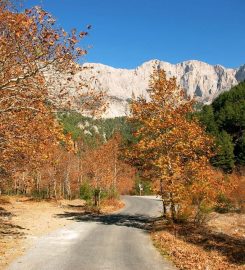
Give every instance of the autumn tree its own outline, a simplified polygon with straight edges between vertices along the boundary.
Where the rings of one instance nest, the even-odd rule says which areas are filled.
[[[137,123],[138,127],[134,135],[138,141],[130,147],[127,154],[129,160],[143,171],[145,175],[158,182],[158,191],[162,196],[164,216],[169,205],[172,218],[176,220],[176,211],[180,212],[184,207],[185,204],[195,204],[199,210],[203,204],[209,200],[210,192],[214,187],[213,175],[210,170],[209,159],[212,155],[213,139],[207,135],[197,120],[191,120],[188,116],[193,110],[193,102],[187,97],[182,89],[177,86],[175,78],[167,79],[164,70],[159,69],[155,69],[152,75],[148,90],[149,98],[141,97],[132,101],[130,121]]]
[[[88,52],[76,45],[88,34],[86,30],[79,33],[74,29],[69,34],[60,28],[56,27],[55,22],[51,15],[38,6],[21,13],[12,11],[7,1],[0,1],[0,109],[0,160],[1,185],[3,185],[3,179],[10,178],[19,170],[25,171],[24,167],[27,163],[37,167],[47,156],[48,149],[58,145],[61,141],[65,141],[61,127],[56,120],[55,113],[60,105],[64,106],[68,107],[72,104],[72,100],[64,99],[67,94],[67,86],[73,79],[76,74],[81,68],[74,62],[80,57]],[[95,112],[95,106],[100,107],[102,98],[102,93],[94,93],[93,89],[89,89],[87,83],[83,82],[78,84],[72,84],[75,91],[85,86],[85,89],[81,94],[80,100],[82,100],[81,106],[82,110]],[[57,74],[63,74],[66,73],[62,82]],[[50,88],[51,85],[56,87],[55,95]],[[48,76],[50,69],[54,74],[54,76]],[[61,105],[57,100],[62,100]]]
[[[93,187],[94,191],[98,193],[98,198],[95,200],[97,205],[99,204],[100,196],[101,192],[105,192],[108,197],[115,197],[116,194],[127,193],[132,189],[133,185],[133,180],[135,176],[135,172],[134,168],[125,163],[120,157],[121,155],[121,138],[119,134],[115,134],[110,140],[103,144],[99,147],[95,149],[91,149],[85,153],[82,159],[83,177],[83,182],[87,181],[91,187]]]

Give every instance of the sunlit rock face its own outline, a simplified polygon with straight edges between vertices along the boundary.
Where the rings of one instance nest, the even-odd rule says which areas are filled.
[[[147,98],[148,97],[147,90],[149,86],[149,80],[154,68],[161,68],[165,70],[168,77],[176,76],[177,82],[187,93],[191,98],[195,98],[202,103],[209,103],[221,93],[229,89],[241,81],[245,80],[245,65],[236,69],[226,68],[220,65],[215,65],[213,66],[203,62],[194,60],[187,61],[177,64],[173,64],[157,60],[151,60],[134,69],[119,69],[101,64],[93,63],[86,63],[82,66],[86,69],[76,74],[75,78],[78,81],[90,78],[95,78],[92,83],[94,88],[98,90],[101,89],[107,92],[109,106],[103,117],[110,117],[123,116],[129,114],[129,102],[133,95],[136,97],[142,95]],[[71,86],[71,91],[75,91],[74,90]]]

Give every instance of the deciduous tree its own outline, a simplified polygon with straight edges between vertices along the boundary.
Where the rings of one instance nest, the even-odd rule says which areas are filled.
[[[137,122],[139,127],[134,134],[138,141],[128,152],[129,159],[136,165],[140,165],[141,169],[153,179],[159,181],[158,190],[162,196],[163,202],[164,214],[166,214],[166,205],[170,206],[172,218],[176,219],[176,211],[182,207],[187,201],[192,203],[199,207],[204,201],[208,201],[208,193],[214,189],[213,180],[213,176],[210,172],[209,159],[212,155],[213,139],[206,133],[197,120],[191,119],[187,116],[193,111],[193,102],[187,97],[182,89],[177,86],[175,78],[167,79],[164,71],[160,69],[155,69],[151,77],[149,88],[149,99],[142,97],[132,101],[130,121]]]
[[[66,140],[62,133],[62,128],[58,123],[55,116],[55,112],[60,104],[57,100],[65,101],[65,106],[69,108],[73,101],[66,99],[62,99],[67,93],[67,84],[71,82],[80,68],[75,62],[79,57],[86,55],[87,51],[77,46],[79,42],[88,34],[86,30],[79,33],[74,29],[69,33],[65,32],[62,28],[57,27],[52,16],[40,7],[35,7],[20,13],[11,10],[8,1],[1,1],[0,4],[0,152],[0,166],[1,180],[12,177],[14,173],[19,170],[25,171],[25,165],[39,166],[48,154],[50,148]],[[103,99],[103,94],[93,92],[93,89],[89,89],[87,82],[83,82],[75,86],[75,91],[84,86],[87,90],[83,91],[80,98],[84,101],[80,104],[82,110],[94,112],[97,107],[100,106]],[[56,74],[66,74],[65,79],[60,83],[60,76],[49,76],[45,75],[49,69],[53,70]],[[56,92],[54,96],[49,89],[51,85],[56,87]]]

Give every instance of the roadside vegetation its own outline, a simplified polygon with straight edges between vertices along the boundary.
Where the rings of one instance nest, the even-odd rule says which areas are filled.
[[[196,106],[193,100],[189,100],[181,89],[177,86],[175,78],[167,79],[164,70],[157,69],[153,73],[149,87],[150,101],[141,97],[132,101],[131,114],[128,121],[135,124],[136,129],[134,133],[136,140],[128,145],[126,152],[126,156],[129,162],[135,166],[143,177],[151,180],[154,191],[161,196],[163,204],[162,212],[163,218],[154,222],[152,236],[154,243],[164,256],[170,257],[179,269],[244,269],[245,258],[244,253],[245,242],[244,235],[244,204],[245,192],[244,185],[245,181],[243,164],[241,158],[244,153],[241,143],[244,135],[244,83],[219,96],[210,106],[204,106],[199,113],[195,111]],[[211,113],[206,115],[206,111],[222,103],[215,114],[217,123]],[[224,220],[220,215],[214,212],[224,213]],[[220,139],[223,140],[230,139],[221,143]],[[221,127],[227,128],[225,132]],[[212,132],[211,128],[216,131]]]
[[[101,196],[108,198],[117,197],[120,192],[127,192],[130,187],[130,182],[134,177],[134,169],[120,160],[119,155],[121,138],[111,129],[109,121],[104,124],[104,131],[100,134],[89,131],[84,132],[79,126],[83,122],[78,118],[82,115],[72,112],[72,100],[67,96],[66,103],[61,106],[55,100],[67,95],[66,86],[80,68],[74,63],[88,52],[77,45],[87,36],[87,31],[78,32],[74,29],[69,33],[57,27],[55,21],[52,16],[41,8],[37,7],[18,13],[8,1],[1,1],[0,10],[1,47],[0,110],[1,125],[0,130],[0,140],[1,154],[0,169],[1,173],[0,184],[0,190],[2,194],[30,196],[41,199],[72,199],[82,197],[82,187],[88,182],[92,191],[95,205],[99,207]],[[99,116],[99,112],[105,107],[104,93],[91,90],[88,86],[81,97],[81,108],[88,113]],[[49,94],[49,86],[54,84],[53,78],[44,77],[44,73],[50,68],[61,73],[71,74],[61,86],[57,83],[56,98]]]
[[[40,227],[57,228],[51,224],[64,224],[56,220],[53,214],[64,212],[59,207],[63,200],[67,200],[78,199],[83,206],[74,209],[83,212],[92,210],[106,212],[111,212],[124,206],[118,199],[120,193],[127,193],[133,184],[134,174],[134,169],[120,159],[119,155],[121,136],[110,130],[110,123],[106,124],[111,133],[99,138],[95,136],[89,139],[85,132],[76,133],[78,128],[71,118],[76,118],[72,106],[72,101],[67,92],[66,87],[80,68],[74,63],[86,55],[87,51],[79,46],[88,33],[90,26],[83,31],[73,30],[69,33],[57,26],[53,17],[40,7],[35,7],[19,13],[10,1],[0,1],[0,30],[1,34],[0,43],[0,145],[0,241],[1,265],[5,265],[22,246],[24,239],[29,236],[36,235],[35,224]],[[79,98],[81,107],[80,113],[86,112],[98,116],[106,104],[104,93],[96,92],[88,87]],[[61,75],[65,72],[68,76],[62,79],[62,86],[57,78],[50,78],[43,75],[50,68]],[[50,95],[49,90],[50,85],[57,85],[55,96]],[[40,215],[35,221],[31,222],[35,208]],[[41,214],[40,209],[47,214],[46,225]],[[64,115],[72,115],[67,122]],[[76,85],[77,89],[81,89],[82,85]],[[57,100],[67,101],[61,104]],[[88,183],[88,191],[85,189]],[[70,205],[75,204],[73,200]]]
[[[244,219],[245,178],[244,173],[245,151],[245,137],[244,133],[245,119],[245,86],[244,82],[219,96],[212,104],[204,106],[198,110],[194,100],[190,100],[176,82],[176,78],[167,78],[164,70],[157,69],[153,71],[149,85],[150,100],[140,97],[131,99],[131,113],[129,117],[120,117],[113,119],[101,119],[100,114],[106,108],[106,96],[104,92],[96,92],[92,89],[86,90],[80,98],[82,108],[79,112],[72,109],[72,101],[66,93],[66,86],[80,69],[75,63],[88,52],[77,45],[88,35],[88,30],[79,32],[75,29],[68,33],[58,27],[50,14],[38,7],[18,13],[8,1],[0,1],[0,126],[0,245],[5,243],[6,235],[16,238],[22,237],[22,227],[11,223],[11,200],[38,201],[45,204],[46,200],[56,204],[63,201],[79,200],[82,204],[82,211],[111,212],[124,206],[119,200],[121,194],[144,195],[160,195],[162,202],[162,217],[153,224],[153,238],[156,246],[165,254],[171,257],[180,269],[244,269],[244,227],[235,235],[222,228],[219,232],[209,226],[218,217],[213,214],[219,212],[218,219],[223,214],[240,221]],[[69,74],[67,80],[57,91],[55,99],[49,92],[49,85],[53,85],[54,81],[42,75],[50,67],[58,72]],[[57,104],[56,99],[67,96],[65,104]]]
[[[215,139],[217,147],[217,153],[211,161],[212,165],[222,169],[226,172],[230,173],[240,167],[245,166],[245,136],[244,132],[245,122],[245,82],[242,82],[228,91],[221,94],[214,100],[212,104],[203,106],[203,108],[198,112],[196,114],[205,128],[207,132],[213,135]]]

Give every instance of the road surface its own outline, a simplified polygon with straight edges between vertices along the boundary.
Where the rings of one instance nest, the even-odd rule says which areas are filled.
[[[113,214],[103,216],[99,215],[82,215],[71,213],[67,213],[62,217],[71,218],[78,221],[64,229],[60,229],[38,239],[32,248],[22,257],[21,257],[8,268],[10,270],[149,270],[171,270],[176,269],[168,261],[164,260],[152,244],[150,238],[148,231],[152,219],[160,214],[161,206],[161,202],[154,198],[148,198],[126,196],[122,197],[126,205],[124,209]]]

